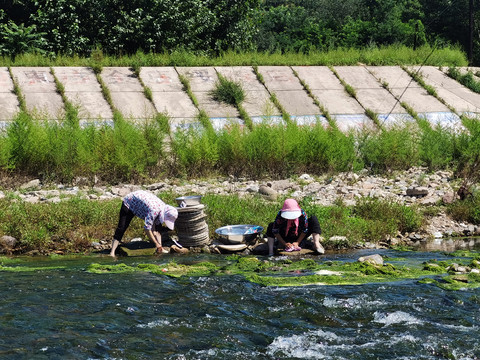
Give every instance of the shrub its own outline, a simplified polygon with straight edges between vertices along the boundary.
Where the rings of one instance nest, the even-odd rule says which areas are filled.
[[[477,189],[472,195],[472,196],[462,201],[457,201],[447,206],[447,212],[451,217],[457,221],[462,222],[467,222],[475,224],[480,224],[480,193]]]
[[[433,171],[450,167],[454,159],[455,153],[455,140],[456,136],[454,132],[450,131],[438,124],[433,129],[425,119],[419,119],[418,122],[421,129],[419,144],[419,156],[421,163],[427,166],[430,171]]]
[[[235,81],[229,80],[220,74],[218,74],[218,80],[216,84],[214,89],[209,93],[215,100],[229,104],[235,106],[241,105],[245,98],[245,93],[240,83]]]
[[[398,170],[405,170],[413,166],[418,165],[418,140],[413,130],[409,124],[398,125],[379,131],[364,130],[358,137],[358,147],[359,155],[363,162],[375,172],[380,172]]]
[[[360,198],[357,202],[353,209],[354,214],[362,218],[373,221],[388,223],[384,229],[389,229],[393,232],[386,232],[386,234],[395,235],[398,230],[402,233],[417,231],[422,224],[422,216],[415,208],[404,205],[386,200],[382,200],[375,198]]]

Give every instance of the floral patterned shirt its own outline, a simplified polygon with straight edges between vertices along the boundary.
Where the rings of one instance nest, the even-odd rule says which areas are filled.
[[[151,230],[154,224],[160,224],[164,222],[164,213],[166,204],[155,195],[147,191],[139,190],[126,195],[123,200],[126,207],[133,212],[136,216],[145,220],[145,224],[144,229]]]

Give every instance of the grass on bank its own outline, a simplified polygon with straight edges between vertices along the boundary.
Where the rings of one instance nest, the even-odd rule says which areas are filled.
[[[33,204],[21,201],[16,201],[8,196],[0,201],[0,235],[9,235],[15,237],[19,243],[16,251],[21,253],[31,250],[44,250],[49,252],[57,250],[75,252],[89,250],[91,242],[103,240],[111,241],[117,223],[121,200],[92,201],[77,197],[57,203],[41,203]],[[308,214],[317,216],[322,227],[322,235],[327,239],[333,235],[345,236],[347,240],[341,243],[324,242],[328,247],[335,248],[351,247],[364,241],[377,242],[389,236],[395,236],[398,231],[414,231],[419,229],[423,221],[423,217],[417,209],[379,199],[367,199],[352,207],[340,203],[330,206],[321,206],[313,203],[312,199],[305,199],[299,203]],[[216,195],[210,194],[203,197],[202,201],[206,206],[207,221],[211,238],[215,237],[215,229],[230,224],[252,223],[262,226],[266,229],[269,223],[273,221],[284,200],[268,201],[257,195],[241,198],[236,195]],[[134,219],[125,236],[125,240],[144,236],[143,223],[140,219]],[[159,195],[166,203],[175,204],[175,198],[179,195],[168,191]]]
[[[417,166],[425,166],[431,171],[443,169],[456,170],[458,176],[464,177],[470,169],[475,169],[480,152],[480,120],[463,118],[464,131],[457,131],[428,123],[420,118],[415,122],[404,122],[380,129],[365,129],[342,132],[335,127],[325,126],[320,122],[310,126],[297,125],[294,120],[284,124],[274,124],[266,117],[264,122],[248,128],[234,123],[216,132],[208,117],[200,113],[198,126],[180,127],[170,135],[169,118],[161,114],[140,124],[136,124],[125,119],[118,113],[114,116],[113,126],[106,123],[93,123],[80,126],[77,111],[72,107],[62,121],[48,121],[21,111],[6,129],[0,133],[0,171],[10,177],[25,176],[40,178],[44,182],[71,183],[77,176],[93,182],[93,178],[108,183],[125,182],[146,182],[166,177],[189,178],[225,176],[246,177],[256,179],[264,177],[283,178],[306,172],[313,175],[368,169],[371,173],[388,173],[405,170]],[[165,145],[168,136],[169,142]]]
[[[133,55],[113,56],[103,54],[100,49],[93,51],[91,57],[86,58],[75,56],[66,56],[59,54],[52,57],[48,57],[38,54],[19,54],[14,59],[4,56],[0,58],[0,66],[85,66],[97,69],[110,66],[125,66],[137,69],[143,66],[244,66],[305,65],[356,65],[360,63],[371,65],[410,65],[423,64],[426,58],[427,62],[423,65],[442,66],[468,66],[468,61],[464,52],[457,47],[448,47],[437,49],[432,53],[432,48],[428,45],[414,49],[401,45],[393,45],[378,47],[368,47],[361,49],[339,48],[321,52],[317,51],[306,53],[289,53],[247,52],[243,53],[228,51],[214,57],[179,50],[168,53],[145,53],[140,51]]]

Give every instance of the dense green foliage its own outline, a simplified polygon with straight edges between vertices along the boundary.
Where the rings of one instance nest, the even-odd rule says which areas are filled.
[[[415,48],[427,44],[440,47],[459,44],[466,51],[468,44],[468,0],[461,0],[454,3],[446,0],[349,0],[333,2],[326,0],[250,0],[244,1],[222,0],[135,0],[131,1],[111,0],[25,0],[21,1],[5,1],[0,14],[0,37],[5,41],[0,47],[0,54],[14,56],[28,52],[45,52],[52,56],[67,55],[89,56],[95,49],[102,49],[106,54],[113,55],[135,54],[140,50],[146,53],[174,52],[183,50],[211,55],[230,50],[237,52],[256,50],[260,52],[287,52],[302,53],[319,52],[341,48],[381,47],[396,44]],[[479,17],[478,5],[475,5],[474,16]],[[476,51],[475,59],[480,57]]]

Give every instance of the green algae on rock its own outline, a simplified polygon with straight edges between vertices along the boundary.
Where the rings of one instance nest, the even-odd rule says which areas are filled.
[[[445,290],[456,291],[466,289],[474,289],[480,287],[480,274],[474,273],[468,273],[470,274],[451,275],[445,276],[438,280],[434,279],[423,279],[419,282],[433,284]]]
[[[201,276],[212,275],[217,271],[218,267],[212,263],[208,262],[201,262],[189,265],[179,264],[175,262],[171,262],[166,264],[139,264],[136,266],[131,266],[124,264],[109,265],[101,264],[92,264],[86,268],[88,272],[99,274],[108,273],[128,273],[141,271],[164,275],[172,277],[191,276]]]
[[[247,281],[263,286],[295,286],[318,285],[360,285],[368,283],[378,283],[399,281],[409,279],[416,279],[421,283],[432,284],[446,290],[455,290],[480,287],[479,260],[475,258],[452,259],[447,261],[431,260],[422,264],[406,266],[399,260],[395,265],[388,263],[380,265],[367,262],[349,261],[321,261],[309,258],[297,259],[288,258],[264,259],[252,256],[231,255],[224,258],[221,262],[197,261],[181,264],[174,261],[159,263],[144,263],[129,265],[123,263],[111,264],[102,264],[94,263],[87,266],[86,271],[91,273],[102,274],[139,273],[143,272],[172,277],[226,276],[237,275],[243,276]],[[66,266],[31,266],[20,259],[2,258],[0,260],[0,271],[21,272],[29,272],[55,270],[68,270]]]
[[[50,270],[61,270],[66,268],[62,266],[41,267],[18,266],[6,266],[0,265],[0,271],[17,272],[32,272]]]
[[[469,250],[457,250],[453,252],[448,252],[444,253],[445,255],[453,257],[469,258],[480,259],[480,253],[479,251]]]
[[[138,271],[140,270],[135,267],[129,266],[125,264],[119,264],[111,265],[93,263],[93,264],[89,265],[86,270],[89,272],[98,274],[109,273],[128,273]]]

